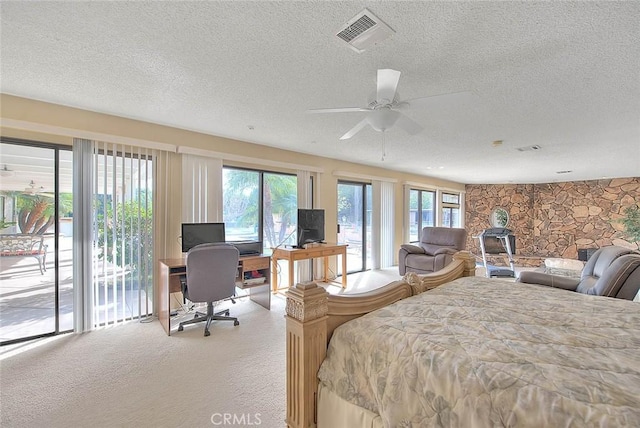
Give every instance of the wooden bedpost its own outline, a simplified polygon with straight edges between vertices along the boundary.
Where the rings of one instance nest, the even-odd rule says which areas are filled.
[[[453,260],[462,260],[464,264],[464,268],[462,276],[465,277],[471,276],[475,276],[476,266],[475,262],[475,258],[470,252],[466,251],[461,251],[453,255]]]
[[[364,293],[331,295],[323,288],[312,282],[297,284],[286,292],[286,346],[287,406],[286,423],[289,428],[315,428],[317,424],[317,400],[318,382],[317,373],[326,355],[328,339],[336,327],[348,321],[412,295],[417,294],[464,276],[475,276],[475,258],[468,252],[462,251],[454,254],[454,261],[440,271],[425,275],[407,274],[403,279]]]
[[[325,289],[312,282],[298,284],[287,291],[286,296],[286,316],[287,406],[286,424],[290,428],[307,428],[316,426],[316,414],[317,390],[318,386],[317,375],[320,365],[325,358],[327,346],[327,328],[328,294]]]

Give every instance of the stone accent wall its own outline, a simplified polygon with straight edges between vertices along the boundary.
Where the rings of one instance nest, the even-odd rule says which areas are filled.
[[[485,229],[491,227],[489,220],[491,212],[496,206],[508,210],[510,217],[509,227],[516,236],[516,264],[522,266],[538,266],[543,258],[554,257],[577,259],[578,249],[595,248],[610,245],[618,245],[636,249],[639,244],[626,241],[622,231],[622,225],[617,221],[622,217],[624,209],[640,202],[640,177],[629,178],[538,184],[466,185],[466,209],[465,220],[468,233],[468,248],[476,255],[481,257],[478,240],[473,238]],[[498,265],[504,265],[504,257],[497,256],[490,259]]]

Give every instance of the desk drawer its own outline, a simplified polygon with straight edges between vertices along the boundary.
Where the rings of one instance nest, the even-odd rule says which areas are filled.
[[[263,257],[259,258],[254,258],[242,261],[244,271],[256,270],[269,268],[270,262],[269,257]]]
[[[330,256],[343,254],[343,253],[342,249],[328,249],[322,251],[322,256]]]

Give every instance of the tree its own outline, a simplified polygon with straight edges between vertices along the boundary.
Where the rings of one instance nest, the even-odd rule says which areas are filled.
[[[44,233],[54,223],[53,206],[53,198],[47,196],[22,194],[16,200],[18,211],[18,226],[21,232],[25,234],[40,235]]]
[[[286,238],[287,231],[294,222],[294,216],[297,206],[297,178],[291,175],[232,169],[224,169],[224,219],[227,226],[232,225],[238,227],[254,227],[256,232],[255,240],[265,239],[265,246],[276,246]],[[261,210],[263,217],[263,237],[257,236]],[[276,225],[279,221],[280,229],[276,231]],[[262,196],[262,207],[260,207],[260,196]],[[262,181],[262,190],[259,186]]]
[[[4,192],[6,196],[15,198],[17,217],[17,222],[20,232],[24,234],[39,235],[44,234],[53,224],[55,220],[54,211],[54,195],[45,193],[30,194],[16,191]],[[58,199],[59,207],[59,212],[64,213],[71,212],[73,208],[72,203],[72,195],[69,193],[61,193]]]
[[[98,237],[97,244],[100,250],[98,257],[122,267],[127,267],[138,273],[145,265],[150,273],[152,269],[153,247],[153,221],[151,195],[145,191],[141,191],[140,198],[115,203],[115,216],[113,210],[113,201],[109,195],[100,195],[96,198],[94,207],[96,214],[96,222]]]

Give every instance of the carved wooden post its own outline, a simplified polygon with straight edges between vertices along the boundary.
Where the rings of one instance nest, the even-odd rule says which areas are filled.
[[[298,284],[287,291],[286,307],[287,387],[287,410],[286,423],[289,428],[307,428],[316,426],[316,403],[318,383],[317,373],[326,353],[327,343],[327,327],[326,323],[328,306],[327,302],[328,294],[324,288],[318,286],[312,282]]]
[[[454,260],[463,260],[464,264],[463,277],[471,276],[475,276],[476,267],[475,264],[475,258],[470,252],[466,251],[460,251],[453,256]]]

